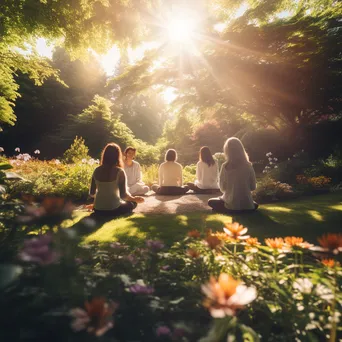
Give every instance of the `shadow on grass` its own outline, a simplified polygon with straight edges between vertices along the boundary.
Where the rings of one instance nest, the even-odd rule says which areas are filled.
[[[342,213],[342,193],[336,193],[331,194],[298,199],[294,201],[262,205],[258,211],[246,214],[231,215],[214,214],[210,212],[192,212],[184,214],[134,214],[128,217],[113,219],[108,218],[95,220],[95,225],[87,227],[87,217],[94,218],[87,213],[81,213],[75,218],[77,231],[80,235],[85,236],[85,241],[98,240],[99,242],[118,241],[136,246],[144,244],[147,239],[159,239],[170,245],[184,237],[189,230],[196,229],[204,234],[207,229],[222,231],[225,222],[237,222],[249,228],[248,234],[257,237],[261,240],[268,237],[300,236],[309,241],[315,243],[318,236],[328,232],[336,233],[341,231]]]

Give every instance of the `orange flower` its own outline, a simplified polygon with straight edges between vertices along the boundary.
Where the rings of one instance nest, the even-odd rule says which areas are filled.
[[[329,233],[325,234],[321,237],[317,239],[320,244],[323,248],[321,249],[324,251],[328,251],[337,254],[342,251],[342,234],[340,233],[336,234]]]
[[[214,236],[215,236],[219,239],[226,242],[230,242],[234,241],[234,239],[228,236],[226,233],[222,232],[217,232],[210,234]]]
[[[271,239],[273,238],[267,238],[269,239],[265,239],[265,241],[266,245],[274,249],[282,249],[284,245],[284,241],[283,238],[277,238]]]
[[[74,320],[71,325],[72,329],[75,331],[79,331],[87,329],[87,332],[95,334],[97,336],[101,336],[107,331],[113,327],[112,315],[118,306],[115,302],[110,304],[106,303],[105,299],[101,297],[96,297],[98,298],[93,298],[91,302],[85,301],[85,309],[78,308],[72,309],[70,313]]]
[[[194,230],[189,231],[187,235],[189,236],[187,237],[198,238],[199,238],[201,234],[198,230],[194,229]]]
[[[333,268],[334,266],[338,266],[339,264],[337,261],[336,263],[334,259],[324,259],[320,262],[324,265],[328,267]]]
[[[300,245],[304,242],[303,238],[299,237],[296,237],[293,236],[289,237],[285,237],[285,243],[289,246],[293,247],[294,246],[302,246]]]
[[[209,282],[202,286],[202,291],[207,297],[204,302],[203,305],[208,308],[213,317],[218,318],[235,314],[236,310],[253,301],[256,297],[256,292],[255,288],[249,288],[243,285],[227,274],[222,273],[217,280],[213,277],[211,277]]]
[[[200,255],[199,251],[198,251],[194,249],[188,249],[187,251],[187,255],[190,256],[190,257],[195,259],[200,257]]]
[[[243,235],[248,231],[248,228],[244,227],[238,223],[236,222],[232,223],[227,223],[225,224],[225,228],[223,228],[224,232],[229,236],[235,239],[236,240],[240,240],[247,239],[251,236],[247,235]]]
[[[261,244],[258,242],[258,238],[249,238],[247,239],[246,240],[246,244],[250,246],[256,246]]]
[[[217,249],[221,244],[221,240],[217,237],[215,235],[209,234],[208,234],[205,240],[205,241],[210,248],[213,249]]]

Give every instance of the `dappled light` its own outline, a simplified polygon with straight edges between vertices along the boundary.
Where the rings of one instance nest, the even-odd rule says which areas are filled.
[[[320,221],[324,221],[324,217],[317,211],[315,210],[308,210],[308,212],[307,210],[308,214],[312,216],[315,220]]]

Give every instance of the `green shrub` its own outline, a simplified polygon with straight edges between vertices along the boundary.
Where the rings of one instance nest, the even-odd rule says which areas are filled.
[[[73,143],[72,144],[69,149],[64,152],[63,159],[65,162],[70,164],[72,163],[76,163],[82,160],[83,159],[88,159],[89,157],[88,153],[89,151],[88,147],[85,144],[84,138],[76,136]]]
[[[282,183],[271,178],[267,176],[258,181],[257,188],[253,193],[253,196],[256,201],[260,203],[270,202],[294,198],[299,196],[299,193],[293,190],[293,189],[290,185],[286,183]]]
[[[148,166],[144,165],[141,165],[142,174],[143,182],[145,182],[146,185],[150,186],[153,184],[158,182],[158,177],[159,165],[157,164],[153,164]]]
[[[190,164],[192,165],[188,165],[183,168],[183,183],[185,184],[189,182],[194,182],[196,178],[196,165],[194,164]]]

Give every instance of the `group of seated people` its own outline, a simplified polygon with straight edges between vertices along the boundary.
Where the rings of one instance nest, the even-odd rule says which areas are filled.
[[[251,191],[255,190],[256,186],[255,172],[242,143],[239,139],[233,137],[226,141],[223,148],[226,160],[219,172],[217,163],[214,159],[209,148],[205,146],[200,149],[198,162],[196,166],[196,181],[183,186],[182,166],[177,161],[177,153],[173,148],[166,151],[165,162],[159,166],[159,184],[152,185],[152,190],[159,195],[182,195],[191,190],[197,193],[212,193],[222,191],[222,197],[208,199],[208,205],[215,211],[225,213],[255,211],[259,205],[253,201]],[[118,216],[132,212],[138,203],[144,202],[144,196],[150,189],[142,180],[142,174],[140,164],[134,160],[136,153],[136,149],[128,146],[123,153],[124,161],[121,149],[115,142],[106,145],[102,153],[100,166],[95,169],[93,174],[89,193],[94,199],[94,210],[96,214]]]

